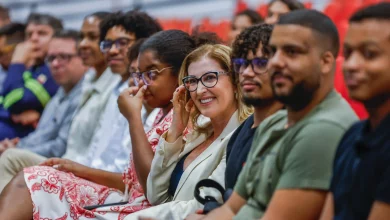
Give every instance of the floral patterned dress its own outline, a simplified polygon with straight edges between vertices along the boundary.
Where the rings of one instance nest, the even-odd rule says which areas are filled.
[[[51,167],[45,166],[35,166],[24,169],[24,177],[30,192],[33,204],[33,220],[57,220],[110,219],[123,219],[129,214],[147,208],[151,206],[144,195],[143,189],[138,181],[131,153],[128,167],[123,174],[123,179],[126,186],[125,194],[116,189],[111,188],[77,177],[71,173],[59,171]],[[160,111],[151,130],[147,134],[148,139],[154,152],[160,137],[170,127],[172,120],[172,110],[161,120],[164,114]],[[125,205],[101,207],[90,211],[83,208],[87,206],[121,202],[122,201],[129,201]]]

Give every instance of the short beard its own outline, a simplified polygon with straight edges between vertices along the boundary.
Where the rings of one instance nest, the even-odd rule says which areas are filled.
[[[242,99],[244,103],[248,106],[252,106],[256,108],[257,107],[262,107],[267,106],[276,101],[274,100],[276,99],[265,99],[257,98],[243,97]]]
[[[292,88],[291,92],[287,95],[277,95],[273,86],[272,87],[273,92],[276,99],[287,106],[288,107],[295,111],[298,111],[303,109],[304,108],[310,103],[313,98],[314,94],[318,89],[320,87],[320,83],[319,82],[316,84],[312,86],[306,86],[302,81],[301,83],[297,84]]]

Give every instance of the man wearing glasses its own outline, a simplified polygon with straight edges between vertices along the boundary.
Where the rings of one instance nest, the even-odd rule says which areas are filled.
[[[94,133],[88,150],[86,155],[82,155],[76,160],[85,165],[94,168],[118,173],[123,171],[126,166],[131,147],[129,125],[124,117],[120,112],[118,107],[117,100],[120,93],[134,83],[129,75],[137,71],[137,61],[139,50],[145,38],[161,30],[160,25],[146,13],[137,11],[131,11],[125,14],[120,13],[110,16],[116,20],[105,20],[102,25],[102,37],[105,39],[101,42],[100,47],[108,63],[108,65],[114,73],[120,75],[121,81],[117,83],[110,95],[106,106],[100,118],[98,129]],[[141,113],[145,130],[148,131],[155,118],[156,114],[148,114],[151,112],[143,108]],[[137,26],[134,24],[137,19]],[[148,121],[147,118],[154,118]],[[124,19],[119,19],[121,15]]]
[[[145,13],[136,11],[130,11],[125,13],[120,12],[111,14],[104,18],[100,25],[100,48],[109,67],[107,71],[112,72],[111,75],[118,79],[112,80],[104,80],[105,72],[93,85],[94,89],[90,90],[88,101],[81,101],[81,105],[80,110],[76,113],[71,126],[66,152],[62,157],[78,161],[84,161],[86,165],[91,163],[91,161],[86,161],[85,156],[90,154],[91,148],[102,150],[106,147],[112,135],[120,135],[118,134],[111,134],[115,122],[120,115],[119,111],[115,113],[117,106],[116,101],[119,94],[124,88],[128,87],[128,81],[130,74],[128,70],[129,62],[127,55],[129,49],[137,39],[148,37],[161,29],[154,19]],[[110,123],[103,125],[103,121],[107,121],[108,116],[112,119]],[[103,129],[105,133],[99,133]],[[107,115],[106,112],[112,112]],[[101,168],[107,167],[103,165]],[[118,171],[116,167],[114,170]]]
[[[20,23],[11,23],[0,28],[0,93],[2,92],[3,84],[4,81],[7,74],[8,69],[10,65],[13,53],[16,45],[24,41],[25,31],[25,25],[24,25]]]
[[[17,145],[8,146],[8,149],[0,156],[0,176],[2,177],[0,181],[0,192],[16,173],[20,171],[25,167],[37,164],[44,161],[48,157],[62,155],[66,149],[66,141],[73,115],[78,105],[81,94],[81,87],[83,77],[88,68],[84,66],[81,59],[77,54],[77,44],[79,40],[79,33],[75,31],[62,31],[55,34],[49,45],[46,61],[50,68],[53,78],[60,87],[58,91],[48,104],[43,113],[36,130],[20,140]],[[0,149],[1,154],[3,149]]]

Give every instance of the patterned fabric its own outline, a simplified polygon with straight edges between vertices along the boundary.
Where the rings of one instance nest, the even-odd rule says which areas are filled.
[[[34,220],[47,219],[75,220],[90,219],[124,219],[128,214],[150,207],[150,205],[146,199],[142,188],[137,179],[131,153],[128,167],[123,175],[124,181],[126,185],[126,192],[124,196],[119,190],[106,187],[75,176],[71,173],[59,171],[50,167],[38,166],[30,167],[24,169],[24,177],[32,198]],[[153,128],[147,134],[151,147],[154,151],[162,134],[167,131],[171,124],[172,120],[172,110],[163,118],[163,114],[161,110],[156,118]],[[103,207],[90,211],[83,208],[84,206],[113,203],[128,200],[128,204],[124,205]]]

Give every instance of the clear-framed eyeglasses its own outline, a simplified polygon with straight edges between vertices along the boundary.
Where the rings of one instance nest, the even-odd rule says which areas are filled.
[[[141,79],[142,79],[145,85],[149,85],[156,79],[158,75],[164,71],[164,70],[174,68],[172,67],[166,67],[159,70],[155,69],[154,70],[150,70],[140,73],[142,72],[135,72],[131,73],[131,75],[134,81],[134,83],[137,87],[139,84]]]

